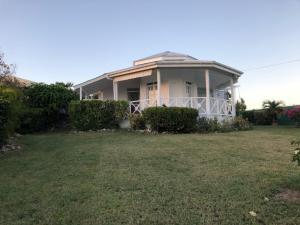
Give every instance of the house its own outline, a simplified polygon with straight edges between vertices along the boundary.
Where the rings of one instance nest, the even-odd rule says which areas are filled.
[[[80,99],[123,100],[129,101],[131,113],[139,113],[144,109],[150,106],[168,106],[189,107],[196,108],[199,112],[199,116],[216,117],[228,117],[235,116],[235,91],[234,85],[242,74],[242,72],[226,65],[213,61],[209,61],[199,60],[191,56],[167,51],[134,61],[131,67],[107,73],[74,86],[75,91],[80,95]]]

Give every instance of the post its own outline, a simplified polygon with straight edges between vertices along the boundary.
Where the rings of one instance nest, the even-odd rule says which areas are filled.
[[[113,81],[113,90],[114,100],[116,100],[117,102],[118,98],[118,82],[117,81]]]
[[[233,78],[232,77],[230,81],[231,93],[232,109],[232,116],[235,117],[236,115],[236,105],[235,107],[236,102],[235,91]]]
[[[157,69],[157,106],[160,106],[161,104],[161,76],[160,71],[161,70]]]
[[[210,83],[209,70],[207,69],[205,69],[205,74],[206,90],[206,112],[207,116],[210,116]]]
[[[80,100],[82,100],[82,87],[81,85],[79,89],[80,93]]]

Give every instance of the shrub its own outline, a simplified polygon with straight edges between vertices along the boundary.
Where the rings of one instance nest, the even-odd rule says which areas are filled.
[[[272,125],[273,119],[273,115],[268,113],[264,110],[259,110],[261,111],[255,111],[254,114],[254,124],[257,125]]]
[[[47,119],[47,113],[41,108],[32,108],[26,107],[21,110],[20,117],[20,125],[17,131],[22,134],[38,132],[47,130],[49,127]]]
[[[9,135],[12,135],[19,126],[19,122],[20,122],[19,118],[19,114],[21,110],[22,105],[22,101],[21,100],[23,96],[21,91],[18,87],[0,85],[0,97],[1,99],[9,101],[9,109],[8,122],[7,127]]]
[[[285,113],[288,117],[290,119],[296,122],[296,124],[299,128],[300,124],[300,106],[290,109],[288,109]]]
[[[241,117],[236,117],[233,119],[224,120],[220,122],[217,118],[208,118],[202,117],[198,119],[197,124],[197,131],[200,133],[219,132],[228,132],[236,130],[242,131],[240,130],[248,130],[252,128],[251,124],[246,120]]]
[[[250,123],[255,124],[255,120],[254,115],[255,111],[253,110],[250,110],[242,112],[241,116],[243,116],[241,117],[249,121]]]
[[[238,116],[239,117],[235,117],[232,121],[232,127],[237,130],[248,130],[252,129],[252,127],[248,120],[243,119],[242,117]]]
[[[158,132],[184,133],[187,133],[195,131],[197,122],[198,112],[196,109],[180,107],[148,107],[143,112],[143,116],[145,119],[146,124],[149,124],[151,129]]]
[[[128,109],[128,103],[125,101],[113,101],[109,100],[105,101],[93,100],[89,100],[87,101],[74,101],[70,103],[69,108],[69,113],[71,122],[74,127],[79,130],[96,130],[106,128],[106,129],[117,128],[118,124],[125,116]]]
[[[29,116],[37,113],[41,116],[45,116],[40,120],[46,120],[45,128],[48,129],[55,127],[59,127],[64,126],[68,121],[68,107],[69,103],[73,100],[77,100],[78,98],[77,94],[70,88],[70,84],[58,83],[49,85],[41,83],[37,83],[25,88],[24,93],[24,102],[26,106],[23,115],[28,114]],[[37,123],[38,127],[34,128],[33,126],[28,130],[40,130],[40,123]],[[32,111],[28,110],[28,108],[32,108]],[[43,110],[43,113],[37,112]],[[36,110],[39,108],[40,110]]]
[[[9,123],[10,107],[10,103],[8,100],[2,99],[0,97],[0,147],[2,147],[6,142],[8,138],[9,134]]]
[[[264,110],[250,110],[242,113],[242,117],[248,121],[249,122],[255,125],[271,125],[273,120],[273,118],[272,114],[268,113]]]
[[[294,148],[294,152],[293,156],[292,161],[296,161],[300,167],[300,141],[292,141],[291,144]]]
[[[197,124],[197,131],[201,133],[207,133],[211,131],[210,123],[208,118],[204,117],[200,117],[199,119],[198,117]]]
[[[140,114],[130,114],[129,116],[129,120],[131,129],[136,130],[141,130],[145,129],[146,125],[145,127],[145,122],[144,117]]]

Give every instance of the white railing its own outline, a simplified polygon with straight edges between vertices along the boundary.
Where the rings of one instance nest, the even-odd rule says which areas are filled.
[[[175,107],[185,107],[198,109],[199,115],[212,117],[217,116],[232,116],[233,109],[231,101],[229,100],[218,98],[209,98],[209,101],[210,109],[208,110],[206,109],[207,105],[207,100],[208,98],[204,97],[176,97],[172,98],[160,98],[160,106]],[[158,106],[156,98],[152,100],[150,99],[143,99],[141,100],[133,101],[129,102],[130,113],[141,113],[145,108],[153,106]]]

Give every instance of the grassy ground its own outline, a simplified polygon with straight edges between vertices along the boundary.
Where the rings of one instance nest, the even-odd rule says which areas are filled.
[[[10,225],[19,224],[76,224],[80,225],[95,224],[252,224],[300,224],[300,204],[284,202],[273,196],[285,187],[300,191],[300,168],[291,162],[291,149],[289,145],[290,140],[300,136],[300,128],[256,128],[252,131],[202,135],[197,134],[175,135],[148,135],[136,133],[117,132],[113,133],[87,133],[73,134],[69,133],[30,135],[21,137],[19,141],[24,147],[23,151],[0,155],[0,224]],[[250,216],[248,211],[256,211],[257,217]],[[267,196],[270,201],[264,201]]]

